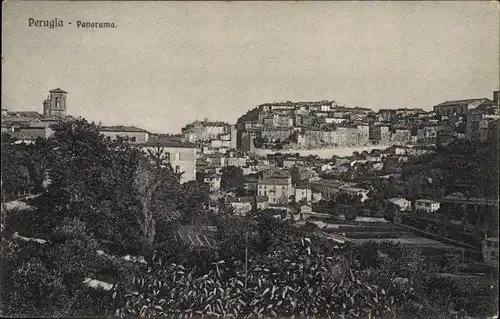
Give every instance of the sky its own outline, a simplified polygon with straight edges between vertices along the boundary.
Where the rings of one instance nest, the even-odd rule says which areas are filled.
[[[198,119],[220,120],[235,123],[238,117],[259,104],[276,101],[334,100],[344,105],[369,107],[375,110],[382,108],[415,107],[431,110],[432,106],[448,100],[484,97],[492,98],[492,92],[499,89],[499,5],[493,1],[413,2],[181,2],[7,2],[3,1],[2,9],[2,108],[10,110],[30,110],[42,112],[42,102],[52,88],[61,88],[68,91],[67,108],[69,114],[107,125],[132,125],[158,133],[178,133],[184,125]],[[99,29],[77,28],[77,21],[114,22],[117,28]],[[29,26],[29,18],[37,20],[62,20],[65,26],[52,29]]]

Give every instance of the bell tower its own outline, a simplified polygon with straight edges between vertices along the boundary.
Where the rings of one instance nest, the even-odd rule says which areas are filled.
[[[43,102],[44,108],[44,116],[48,117],[52,117],[63,118],[66,116],[66,102],[67,92],[59,88],[49,91],[49,97]]]
[[[48,95],[47,97],[43,103],[43,116],[45,117],[49,117],[50,111],[50,99]]]

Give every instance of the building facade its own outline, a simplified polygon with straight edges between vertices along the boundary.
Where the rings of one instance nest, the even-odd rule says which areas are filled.
[[[437,115],[444,116],[465,116],[469,110],[474,109],[480,107],[485,107],[492,106],[493,102],[487,98],[480,98],[478,99],[472,99],[451,101],[447,101],[437,105],[433,107],[434,111]]]
[[[261,210],[267,209],[269,206],[268,198],[265,196],[249,196],[245,197],[240,197],[228,198],[228,202],[232,207],[234,209],[234,213],[239,216],[246,216],[252,209],[254,205],[256,205],[256,209]]]
[[[159,157],[170,164],[175,173],[181,174],[180,181],[182,183],[196,180],[196,167],[197,149],[195,145],[188,142],[184,142],[166,138],[158,138],[155,136],[145,143],[135,144],[146,154],[153,157]]]
[[[149,132],[145,130],[132,126],[99,126],[99,132],[103,135],[113,140],[117,139],[118,137],[127,138],[131,144],[138,144],[147,143],[149,139]]]
[[[428,212],[428,213],[437,211],[440,207],[440,202],[432,200],[426,199],[420,199],[415,201],[416,205],[416,210],[419,211]]]
[[[498,255],[499,253],[499,238],[497,237],[489,237],[491,238],[486,238],[482,242],[482,249],[483,261],[487,264],[494,265],[498,265],[499,259]]]
[[[49,95],[43,103],[43,113],[44,117],[51,117],[62,118],[66,117],[66,104],[67,92],[59,88],[49,91]]]
[[[293,195],[293,190],[291,182],[291,178],[264,178],[259,180],[258,185],[258,196],[267,196],[269,200],[269,204],[274,205],[287,205],[290,200],[290,196]]]

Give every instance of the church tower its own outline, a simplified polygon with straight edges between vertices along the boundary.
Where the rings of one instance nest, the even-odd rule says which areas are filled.
[[[59,88],[49,91],[50,95],[47,98],[43,103],[44,109],[44,117],[53,117],[62,118],[66,117],[66,102],[67,92]]]

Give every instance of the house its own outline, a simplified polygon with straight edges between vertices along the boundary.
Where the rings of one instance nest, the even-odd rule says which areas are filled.
[[[376,150],[375,150],[366,156],[366,160],[372,162],[381,162],[384,156],[380,151]]]
[[[183,183],[196,180],[196,171],[197,149],[195,144],[187,142],[184,142],[174,137],[169,137],[151,136],[146,143],[135,143],[134,146],[138,147],[145,153],[153,158],[160,158],[170,164],[175,173],[181,173],[181,177],[180,182]]]
[[[436,152],[436,149],[434,145],[417,145],[413,147],[409,149],[408,150],[408,154],[411,155],[415,156],[419,156],[427,154],[432,154]]]
[[[295,196],[294,198],[295,202],[306,201],[304,202],[310,203],[312,199],[312,190],[309,188],[305,186],[299,186],[295,187]]]
[[[217,174],[211,174],[209,175],[204,177],[204,181],[203,179],[204,184],[208,186],[210,192],[215,192],[220,190],[221,184],[221,175]]]
[[[147,143],[150,135],[148,131],[132,126],[99,126],[99,132],[112,140],[116,140],[119,136],[124,138],[128,138],[130,143],[135,144]]]
[[[409,142],[411,142],[412,138],[411,136],[411,132],[409,129],[401,128],[397,128],[391,135],[391,142],[396,143],[400,143],[405,144]]]
[[[304,167],[292,167],[291,169],[290,167],[290,172],[293,184],[301,184],[318,178],[318,173],[313,169],[308,168]]]
[[[400,211],[409,211],[411,208],[411,203],[409,200],[402,198],[391,198],[387,200],[387,201],[399,207]]]
[[[395,145],[394,148],[394,154],[397,155],[406,155],[409,149],[409,147],[408,146],[400,145]]]
[[[248,196],[244,197],[232,197],[227,199],[227,201],[233,208],[236,215],[242,216],[246,216],[247,213],[251,211],[255,203],[256,209],[261,210],[267,209],[269,206],[269,200],[267,196]]]
[[[290,205],[290,214],[293,221],[303,220],[307,219],[311,216],[312,212],[312,209],[310,205],[300,205],[296,203]]]
[[[257,195],[257,193],[259,177],[255,175],[245,175],[245,179],[244,183],[245,191],[247,195]]]
[[[445,116],[462,115],[466,115],[469,110],[479,108],[492,106],[493,102],[487,98],[479,98],[473,99],[450,101],[446,101],[433,107],[434,111],[437,115]]]
[[[426,199],[419,199],[415,201],[416,205],[416,211],[433,212],[439,210],[440,206],[440,202],[432,200]]]
[[[355,184],[342,182],[337,180],[323,179],[319,179],[309,183],[309,187],[316,193],[321,193],[321,198],[328,200],[332,200],[336,199],[340,191],[340,187],[345,186],[352,186]]]
[[[499,131],[499,119],[491,119],[487,118],[483,120],[482,120],[479,125],[479,131],[480,141],[483,142],[489,141],[493,140],[498,139]]]
[[[360,201],[363,202],[367,200],[368,198],[367,194],[369,193],[369,190],[364,189],[350,186],[349,185],[339,186],[339,192],[342,193],[346,194],[352,197],[360,196]]]
[[[203,120],[205,121],[196,121],[187,125],[181,129],[183,137],[189,142],[208,141],[214,140],[219,138],[220,136],[230,134],[234,135],[234,128],[226,122],[217,121],[213,122],[214,121]],[[234,141],[233,144],[228,144],[228,147],[234,146]]]
[[[224,163],[226,166],[245,167],[247,166],[247,158],[243,157],[226,157],[224,161]]]
[[[483,261],[487,264],[494,265],[498,265],[499,259],[498,255],[499,253],[499,238],[497,237],[489,237],[491,238],[486,238],[482,242],[482,251]]]
[[[283,160],[283,167],[285,168],[289,168],[297,166],[301,166],[305,165],[305,161],[300,159],[290,158],[288,158]]]
[[[291,178],[264,178],[259,180],[258,185],[258,196],[268,196],[270,205],[286,205],[290,200],[290,196],[294,194],[293,189],[291,182]]]

